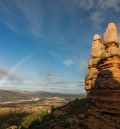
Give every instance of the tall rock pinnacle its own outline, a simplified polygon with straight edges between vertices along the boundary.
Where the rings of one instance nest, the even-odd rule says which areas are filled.
[[[89,89],[88,97],[93,101],[96,106],[96,109],[100,112],[112,113],[115,114],[120,115],[120,55],[119,42],[119,38],[116,25],[113,23],[109,23],[107,28],[105,32],[103,38],[103,42],[98,35],[95,35],[93,39],[94,40],[92,46],[91,57],[90,62],[92,59],[92,62],[89,68],[89,72],[86,77],[86,84],[85,88],[88,93],[88,89],[86,88],[88,84],[87,82],[88,80],[88,76],[91,72],[92,77],[90,78],[91,80],[91,86]],[[91,70],[94,66],[95,71],[97,71],[96,76],[92,76],[95,75],[92,73],[95,73]],[[93,81],[93,77],[94,79],[94,84]],[[95,61],[96,59],[96,63]]]
[[[89,92],[93,86],[95,81],[97,77],[98,71],[96,67],[98,62],[100,59],[101,55],[104,50],[104,47],[102,42],[102,38],[97,34],[96,33],[93,37],[93,40],[91,52],[91,58],[88,64],[89,71],[87,75],[86,76],[86,77],[85,81],[86,79],[85,84],[86,84],[85,88],[88,93],[89,93]]]
[[[105,47],[108,48],[106,47],[110,46],[111,43],[113,46],[113,44],[117,46],[118,47],[119,42],[119,38],[116,25],[113,23],[109,23],[107,28],[106,29],[106,30],[103,37]]]

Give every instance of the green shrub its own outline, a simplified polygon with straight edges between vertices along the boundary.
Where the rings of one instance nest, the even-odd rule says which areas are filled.
[[[32,122],[33,124],[34,122],[38,124],[39,122],[40,124],[40,122],[44,116],[48,114],[48,112],[42,112],[40,113],[32,114],[23,118],[19,125],[18,129],[28,129]]]

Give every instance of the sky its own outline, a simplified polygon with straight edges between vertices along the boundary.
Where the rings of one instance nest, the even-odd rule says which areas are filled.
[[[109,22],[115,22],[119,30],[120,20],[120,0],[0,0],[0,89],[20,90],[31,91],[42,91],[64,93],[69,93],[76,94],[85,93],[84,86],[84,82],[85,76],[88,70],[88,62],[90,57],[90,53],[92,42],[92,37],[94,33],[100,33],[101,37],[106,27]]]

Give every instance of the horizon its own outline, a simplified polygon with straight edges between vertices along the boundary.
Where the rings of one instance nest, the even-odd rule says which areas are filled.
[[[11,0],[10,2],[7,0],[0,0],[0,61],[0,89],[9,89],[14,90],[41,91],[63,93],[75,93],[73,94],[85,93],[84,86],[84,80],[88,70],[87,66],[90,56],[89,54],[91,49],[92,43],[92,37],[94,33],[98,33],[101,35],[104,31],[106,27],[109,22],[115,22],[118,27],[118,31],[120,31],[120,22],[119,17],[120,9],[119,11],[120,4],[120,0],[101,0],[61,0],[35,0]]]

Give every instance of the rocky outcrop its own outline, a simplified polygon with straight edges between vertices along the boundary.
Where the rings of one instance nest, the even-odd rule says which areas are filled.
[[[109,23],[107,28],[106,29],[106,30],[103,37],[104,44],[106,48],[108,47],[112,47],[111,44],[113,44],[117,46],[118,48],[119,44],[119,35],[118,34],[116,25],[113,23]]]
[[[119,42],[119,38],[116,26],[114,23],[110,23],[107,28],[104,34],[102,43],[103,43],[105,49],[100,56],[100,57],[97,63],[96,68],[98,71],[98,73],[96,79],[89,92],[90,92],[88,96],[94,103],[95,106],[96,104],[96,110],[99,110],[97,111],[107,113],[109,114],[120,115],[120,55]]]
[[[87,75],[86,74],[85,83],[85,88],[88,94],[89,94],[90,91],[92,87],[93,87],[98,74],[98,72],[97,65],[100,59],[102,52],[103,54],[104,49],[104,45],[103,45],[101,37],[97,34],[96,33],[93,37],[93,40],[91,52],[91,56],[90,60],[88,64],[89,71]]]

